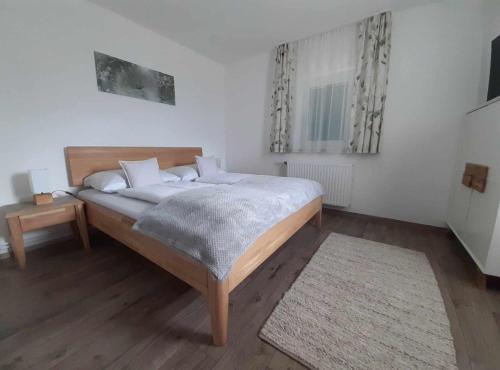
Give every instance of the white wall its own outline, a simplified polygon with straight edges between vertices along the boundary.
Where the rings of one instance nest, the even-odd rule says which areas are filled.
[[[2,172],[0,179],[0,217],[5,205],[30,197],[26,174],[27,169],[48,167],[51,173],[51,181],[54,189],[68,188],[63,147],[73,145],[186,146],[202,146],[205,153],[225,157],[224,95],[224,68],[213,61],[95,5],[80,0],[22,0],[5,0],[0,3],[0,28],[1,48],[0,69],[0,165]],[[93,54],[95,50],[173,75],[175,79],[176,107],[97,91]],[[6,232],[4,222],[0,222],[0,248]]]
[[[279,172],[279,162],[292,159],[310,160],[327,163],[355,163],[355,174],[352,204],[349,211],[433,225],[444,225],[445,217],[458,137],[458,129],[465,113],[476,105],[480,78],[482,46],[482,14],[480,0],[456,3],[448,2],[429,5],[393,13],[393,31],[391,65],[381,154],[375,155],[281,155],[268,153],[269,129],[270,54],[266,53],[229,66],[226,77],[227,90],[226,103],[227,133],[227,166],[229,170],[270,174]]]
[[[480,83],[480,87],[478,106],[484,104],[487,100],[487,95],[489,78],[491,55],[491,41],[500,35],[500,0],[483,0],[484,5],[483,12],[484,10],[483,19],[483,44],[482,63]]]
[[[480,41],[497,34],[498,18],[493,17],[498,6],[497,0],[485,0],[490,8],[482,15],[476,0],[456,5],[449,2],[394,13],[393,49],[382,153],[376,156],[308,155],[272,155],[268,153],[269,136],[268,121],[269,109],[270,53],[261,54],[225,68],[190,50],[97,6],[82,0],[5,0],[0,3],[0,28],[2,56],[0,61],[0,162],[3,174],[0,178],[0,218],[7,208],[3,206],[30,197],[26,175],[29,168],[49,167],[53,188],[68,188],[63,148],[70,145],[116,145],[203,146],[205,153],[227,158],[227,167],[232,170],[270,174],[280,172],[279,163],[286,159],[314,159],[325,163],[354,162],[356,170],[352,211],[441,226],[444,218],[457,136],[456,128],[464,113],[476,105],[479,79],[486,79],[489,72],[489,56],[481,58],[487,49]],[[93,50],[99,51],[167,73],[175,76],[177,106],[171,106],[96,91]],[[0,221],[0,250],[5,246],[6,224]],[[481,15],[489,20],[483,23]]]

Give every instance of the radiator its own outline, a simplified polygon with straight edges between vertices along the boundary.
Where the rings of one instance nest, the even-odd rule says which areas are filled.
[[[330,165],[299,162],[286,162],[286,173],[288,177],[296,177],[310,179],[318,182],[323,186],[324,190],[323,203],[330,205],[344,207],[348,207],[351,201],[353,170],[353,164]]]

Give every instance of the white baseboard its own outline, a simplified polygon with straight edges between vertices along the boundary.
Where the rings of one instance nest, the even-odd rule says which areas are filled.
[[[68,227],[59,227],[55,228],[47,229],[29,233],[23,235],[25,246],[25,250],[31,250],[39,248],[47,245],[57,241],[68,239],[73,236],[71,229]],[[8,258],[10,254],[9,251],[10,247],[10,243],[4,239],[0,239],[0,259]]]

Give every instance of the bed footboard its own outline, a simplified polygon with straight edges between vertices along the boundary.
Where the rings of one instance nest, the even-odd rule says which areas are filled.
[[[227,344],[229,293],[236,287],[289,239],[294,234],[309,221],[313,222],[316,226],[321,227],[322,199],[318,197],[296,212],[274,226],[258,238],[236,262],[227,278],[223,281],[216,280],[206,267],[200,263],[182,254],[176,250],[142,234],[132,229],[134,220],[92,202],[86,201],[87,216],[89,224],[109,235],[145,257],[207,296],[214,345],[221,346]]]

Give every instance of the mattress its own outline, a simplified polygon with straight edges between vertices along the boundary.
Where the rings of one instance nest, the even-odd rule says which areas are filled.
[[[90,201],[136,220],[144,212],[155,206],[155,204],[141,200],[128,198],[115,193],[114,194],[102,192],[94,189],[89,189],[78,192],[78,197],[84,200]]]

